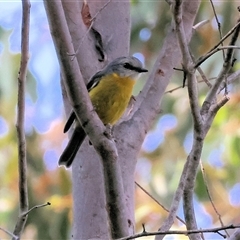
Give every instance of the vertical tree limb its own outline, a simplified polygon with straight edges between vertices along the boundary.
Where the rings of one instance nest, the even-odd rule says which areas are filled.
[[[182,0],[176,0],[176,4],[174,6],[174,17],[176,25],[176,31],[178,35],[179,43],[182,52],[183,60],[183,67],[187,78],[188,84],[189,100],[193,119],[194,135],[193,144],[192,149],[187,159],[187,162],[185,166],[188,169],[182,173],[186,174],[185,179],[183,197],[183,206],[187,229],[190,230],[197,229],[197,224],[194,210],[193,201],[195,182],[204,142],[206,135],[218,110],[228,101],[227,97],[218,103],[216,102],[218,91],[221,84],[225,78],[231,67],[231,61],[233,52],[232,48],[228,49],[222,70],[209,92],[201,108],[198,103],[198,94],[196,86],[195,70],[188,49],[188,44],[185,40],[185,33],[182,24]],[[239,28],[237,28],[232,37],[231,44],[234,45],[238,36]],[[194,240],[201,239],[201,234],[190,234],[190,239]]]
[[[198,101],[198,96],[197,83],[196,79],[194,66],[187,42],[186,41],[185,33],[183,25],[182,16],[183,18],[182,6],[183,0],[176,0],[173,9],[173,14],[175,22],[176,28],[176,33],[178,38],[179,44],[182,54],[183,68],[186,75],[188,85],[188,89],[189,99],[193,120],[194,126],[194,141],[192,150],[187,160],[189,162],[186,173],[185,184],[183,195],[184,213],[186,222],[186,226],[188,230],[193,230],[197,229],[197,224],[194,211],[193,202],[193,193],[194,189],[195,179],[190,179],[188,173],[191,169],[194,173],[190,176],[196,176],[197,167],[193,167],[192,164],[197,165],[200,158],[203,144],[203,140],[202,121],[202,117],[200,114],[200,107]],[[190,235],[190,239],[196,240],[201,238],[200,234],[194,234]],[[186,187],[186,184],[192,187],[187,191],[185,191]]]
[[[19,179],[19,185],[20,207],[20,214],[13,233],[17,236],[20,237],[24,228],[25,224],[27,220],[27,215],[24,213],[27,212],[29,207],[28,200],[27,174],[27,170],[26,147],[26,143],[24,127],[25,103],[25,85],[26,81],[27,69],[29,57],[29,35],[30,13],[30,4],[29,0],[22,0],[22,11],[23,9],[22,17],[22,21],[21,44],[21,60],[19,73],[18,80],[18,93],[17,116],[17,124],[16,124],[18,140],[18,157]]]
[[[179,184],[177,189],[175,193],[171,204],[170,211],[169,215],[159,230],[160,231],[166,231],[170,229],[174,221],[179,205],[180,201],[181,201],[185,184],[187,172],[189,167],[189,161],[187,160],[186,164],[185,164]],[[200,3],[200,1],[185,1],[183,6],[184,8],[184,15],[181,21],[182,21],[181,24],[184,24],[184,28],[185,38],[186,44],[190,41],[192,33],[192,28],[195,17]],[[174,39],[174,49],[180,51],[170,55],[167,57],[172,57],[171,56],[175,57],[173,60],[169,59],[170,63],[175,63],[175,66],[180,61],[183,54],[183,52],[181,55],[181,49],[179,49],[178,39],[177,34],[176,25],[175,23],[175,27],[170,34],[172,34],[171,38]],[[163,68],[168,63],[166,60],[168,59],[164,56],[167,54],[163,54],[162,57],[161,63],[158,67],[158,71],[159,75],[163,77],[167,74],[166,70],[163,70]],[[155,239],[159,240],[164,238],[164,235],[160,236],[161,235],[155,237]],[[200,119],[199,113],[196,113],[196,119]],[[155,85],[161,84],[163,82],[161,81],[157,81]],[[199,103],[194,102],[192,105],[198,104]],[[167,44],[171,41],[167,40],[166,43]],[[162,63],[165,59],[166,64]],[[186,48],[185,51],[189,51]],[[175,59],[177,55],[178,59]],[[176,63],[175,60],[179,60]],[[195,89],[192,90],[195,91]]]

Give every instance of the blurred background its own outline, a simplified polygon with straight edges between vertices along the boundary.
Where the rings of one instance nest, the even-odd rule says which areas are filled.
[[[31,207],[35,205],[51,202],[51,206],[35,210],[29,215],[23,239],[66,239],[70,237],[71,223],[71,172],[62,168],[58,168],[57,161],[67,141],[67,137],[62,131],[66,118],[64,112],[61,93],[59,68],[42,1],[32,1],[31,15],[29,72],[27,78],[26,111],[26,122],[25,127],[27,142],[28,176],[29,202]],[[173,77],[162,102],[162,111],[152,128],[147,135],[143,144],[136,170],[136,181],[166,208],[170,207],[172,197],[177,187],[183,167],[192,144],[192,123],[188,100],[187,88],[182,88],[183,74],[177,71]],[[12,231],[18,216],[18,185],[16,121],[17,79],[20,61],[21,5],[21,1],[0,1],[0,158],[0,227]],[[213,201],[224,224],[239,224],[240,220],[240,104],[239,79],[228,87],[230,101],[220,110],[215,119],[205,142],[202,157],[202,162],[205,172],[209,190]],[[168,4],[164,1],[143,1],[133,0],[132,5],[132,23],[131,52],[145,63],[146,67],[150,70],[160,50],[171,21],[171,14]],[[195,23],[205,20],[210,21],[195,32],[191,42],[191,49],[196,58],[200,57],[218,42],[220,38],[216,21],[209,1],[202,1]],[[143,222],[147,231],[156,231],[167,216],[167,212],[136,185],[136,214],[137,232],[141,231]],[[200,168],[196,185],[194,202],[199,228],[220,227],[219,215],[214,211],[208,196]],[[224,35],[235,25],[239,17],[236,1],[213,1]],[[212,82],[218,74],[223,64],[222,53],[218,52],[201,66],[207,76]],[[205,83],[199,83],[200,101],[204,99],[208,89]],[[138,83],[135,90],[135,95],[142,89],[144,82],[144,76]],[[235,52],[235,56],[237,60],[232,71],[239,70],[239,53]],[[173,229],[185,229],[182,223],[176,219]],[[219,234],[208,234],[205,239],[219,239]],[[188,239],[183,236],[168,236],[164,239]],[[7,235],[0,231],[0,239],[11,239]],[[177,215],[183,218],[181,206]],[[150,237],[144,239],[154,239]]]

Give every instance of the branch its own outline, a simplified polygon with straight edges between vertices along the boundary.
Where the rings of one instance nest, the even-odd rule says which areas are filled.
[[[236,22],[238,23],[231,29],[229,31],[215,46],[210,50],[208,51],[211,52],[212,51],[224,42],[228,37],[232,35],[232,34],[236,29],[237,28],[239,27],[240,23],[240,22]]]
[[[229,225],[227,226],[215,228],[204,229],[196,230],[180,231],[176,230],[168,231],[147,232],[145,228],[145,226],[142,233],[136,234],[131,236],[118,239],[119,240],[127,240],[144,237],[148,236],[165,235],[173,235],[177,234],[182,235],[186,235],[191,236],[192,234],[201,233],[216,233],[220,235],[221,237],[226,238],[226,236],[219,232],[228,229],[239,229],[236,231],[240,232],[240,225]],[[236,240],[239,238],[233,238],[230,240]],[[238,235],[239,237],[239,232]]]
[[[196,69],[200,75],[202,79],[210,89],[212,87],[212,85],[205,75],[203,71],[200,67],[200,66],[196,68]],[[190,52],[192,59],[193,62],[195,62],[195,59],[192,53]]]
[[[210,0],[211,6],[213,10],[215,19],[218,26],[219,36],[220,34],[220,39],[222,39],[222,37],[221,24],[216,13],[215,7],[212,0]],[[223,59],[225,59],[225,53],[226,52],[222,51],[223,55]],[[223,42],[221,42],[221,45],[223,45]]]
[[[174,27],[174,23],[170,27],[162,48],[151,72],[147,82],[144,87],[143,91],[138,95],[136,103],[134,106],[135,111],[133,110],[134,114],[128,127],[132,127],[136,131],[133,131],[134,136],[130,137],[134,139],[140,143],[135,145],[141,145],[144,137],[151,125],[153,120],[159,112],[160,108],[160,103],[163,96],[166,88],[168,85],[172,75],[174,71],[174,67],[181,61],[181,53],[178,42],[176,34]],[[162,231],[166,231],[169,230],[174,222],[179,205],[182,197],[185,179],[186,169],[186,165],[185,167],[177,191],[176,191],[169,210],[170,212],[168,217],[161,228]],[[184,10],[185,12],[183,21],[186,32],[186,37],[188,43],[191,38],[192,32],[192,28],[195,17],[200,3],[200,1],[191,1],[190,5],[188,1],[184,5]],[[156,239],[162,239],[164,235],[160,236],[157,236]],[[125,127],[124,122],[121,123],[121,127]],[[126,143],[127,139],[124,140]]]
[[[51,205],[51,203],[49,202],[46,203],[38,205],[35,206],[30,209],[26,212],[23,214],[26,216],[32,211],[36,209]]]
[[[204,141],[206,135],[218,110],[228,101],[227,97],[218,103],[215,103],[216,95],[219,89],[220,84],[222,83],[231,67],[232,61],[233,49],[232,47],[228,48],[224,64],[222,71],[219,76],[220,76],[210,90],[207,96],[201,109],[198,105],[198,94],[196,86],[195,73],[192,68],[193,64],[188,48],[187,42],[185,40],[185,35],[184,30],[182,24],[182,0],[177,0],[174,8],[174,16],[176,27],[176,32],[178,33],[179,43],[182,52],[183,60],[183,67],[187,77],[188,83],[188,87],[190,104],[194,122],[194,135],[193,146],[187,160],[188,164],[186,174],[183,197],[184,211],[187,229],[197,229],[197,225],[194,211],[193,202],[193,196],[196,177]],[[239,27],[237,27],[233,35],[231,40],[230,45],[234,45],[238,37]],[[197,234],[195,235],[191,235],[189,239],[200,239],[201,235]]]
[[[207,179],[204,167],[203,166],[202,161],[200,161],[200,163],[202,175],[204,182],[208,197],[213,208],[218,217],[219,221],[220,222],[222,227],[224,227],[224,225],[221,215],[218,211],[214,203],[209,190]],[[225,230],[226,235],[229,237],[229,235],[227,231]]]
[[[228,75],[227,76],[228,81],[227,82],[228,85],[233,83],[235,81],[239,79],[240,75],[240,70],[237,70],[237,71]],[[169,90],[164,93],[165,94],[171,93],[180,89],[182,89],[182,86],[178,86],[180,87],[176,87]],[[222,91],[226,86],[225,84],[222,84],[219,91]],[[202,83],[205,82],[206,84],[206,81],[204,80],[198,80],[198,83]],[[216,80],[216,78],[214,77],[207,80],[210,81]],[[187,86],[187,84],[184,85]]]
[[[19,73],[18,80],[18,93],[17,116],[17,124],[16,124],[18,140],[18,157],[19,179],[19,184],[20,206],[20,212],[13,234],[20,238],[21,235],[27,220],[27,216],[23,214],[28,210],[28,199],[27,176],[27,170],[26,147],[26,142],[24,128],[25,103],[25,86],[29,56],[29,34],[30,12],[30,2],[27,0],[22,0],[22,11],[23,9],[22,17],[22,21],[21,44],[21,60]]]
[[[82,37],[78,46],[74,54],[69,54],[72,55],[74,57],[78,54],[79,50],[85,39],[91,30],[92,30],[94,22],[95,22],[97,17],[101,12],[103,10],[107,7],[107,5],[113,0],[108,0],[98,11],[93,17],[90,16],[89,8],[87,11],[87,20],[89,20],[90,21],[86,24],[88,28],[86,32],[83,37]],[[88,8],[87,2],[83,2],[83,9],[84,7]],[[89,19],[88,19],[89,15],[91,18]],[[104,59],[105,58],[101,59],[104,60]]]
[[[215,100],[216,98],[216,94],[217,94],[222,83],[225,79],[228,73],[232,66],[232,62],[233,50],[234,50],[233,48],[229,48],[226,54],[226,57],[224,62],[223,67],[219,75],[216,80],[215,84],[213,85],[206,98],[202,106],[201,113],[203,114],[208,113],[210,106]],[[237,26],[230,42],[230,46],[234,46],[237,40],[239,33],[240,29],[240,25],[237,25]]]
[[[239,240],[240,238],[240,229],[237,229],[230,237],[228,240]]]
[[[188,90],[190,105],[193,117],[195,127],[200,129],[202,124],[202,118],[200,114],[200,107],[198,101],[197,81],[195,75],[194,63],[193,63],[190,51],[189,50],[188,43],[186,39],[185,32],[182,19],[182,1],[180,0],[176,0],[175,7],[174,5],[173,11],[173,15],[175,22],[176,28],[176,32],[178,39],[180,48],[182,53],[183,61],[183,70],[185,71],[188,82]]]
[[[239,79],[240,75],[240,70],[239,70],[235,72],[230,74],[230,75],[227,76],[228,81],[227,82],[228,85],[231,84],[238,79]],[[223,88],[227,85],[223,84],[222,84],[219,91],[223,90]]]
[[[214,54],[225,49],[238,49],[239,51],[240,47],[236,46],[232,46],[230,45],[228,46],[224,46],[215,48],[211,51],[209,52],[205,55],[200,57],[195,64],[195,66],[193,67],[197,68],[205,61]]]
[[[125,210],[125,203],[122,179],[118,160],[118,156],[115,144],[112,140],[107,138],[105,133],[106,129],[96,113],[93,109],[90,99],[79,68],[78,63],[76,58],[71,59],[68,53],[74,53],[74,48],[72,44],[72,39],[68,27],[62,5],[62,3],[57,0],[49,1],[45,0],[44,3],[46,10],[52,35],[55,45],[58,57],[64,76],[64,84],[71,103],[78,120],[84,128],[84,130],[89,136],[90,140],[97,152],[100,156],[102,161],[104,174],[104,180],[107,208],[108,216],[111,233],[114,239],[128,235],[128,225]]]
[[[13,238],[11,239],[14,240],[19,240],[20,238],[20,237],[15,235],[9,231],[1,227],[0,226],[0,230],[4,232]]]
[[[180,180],[176,191],[175,192],[171,205],[168,217],[167,218],[164,222],[162,226],[160,227],[159,231],[166,232],[170,229],[174,221],[177,211],[179,207],[179,204],[182,198],[184,186],[185,186],[185,181],[189,163],[189,161],[188,160],[185,164]],[[156,237],[156,240],[159,240],[163,238],[165,236],[160,236]]]
[[[184,189],[183,195],[184,211],[185,218],[186,222],[186,226],[188,230],[197,229],[197,224],[194,211],[193,202],[193,194],[194,186],[198,164],[201,154],[203,143],[203,130],[202,132],[203,121],[202,117],[200,113],[200,107],[198,101],[198,97],[197,82],[195,74],[194,65],[189,49],[188,44],[186,40],[185,33],[182,21],[182,15],[183,17],[182,8],[182,0],[176,0],[175,4],[173,8],[173,15],[176,27],[176,31],[178,38],[183,60],[183,68],[186,74],[188,85],[188,91],[191,110],[193,118],[194,128],[194,141],[192,151],[191,151],[187,160],[188,163],[186,173]],[[199,239],[201,238],[199,234],[194,234],[190,236],[190,239]]]
[[[139,184],[135,181],[135,184],[146,194],[159,205],[167,212],[169,213],[170,211],[163,205],[155,198],[146,190]],[[179,217],[177,215],[176,217],[179,221],[185,225],[185,221]]]

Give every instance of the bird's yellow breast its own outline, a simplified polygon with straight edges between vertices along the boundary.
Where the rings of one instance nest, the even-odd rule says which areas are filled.
[[[100,118],[104,124],[109,124],[113,125],[119,120],[125,111],[127,107],[132,94],[133,87],[135,83],[135,80],[128,77],[120,77],[116,74],[110,74],[112,75],[105,76],[101,79],[97,86],[92,89],[89,93],[93,105]]]

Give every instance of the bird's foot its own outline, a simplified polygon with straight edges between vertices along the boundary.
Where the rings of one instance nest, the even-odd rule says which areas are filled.
[[[104,135],[111,140],[115,140],[113,138],[113,126],[109,124],[104,125],[106,126],[106,131],[105,129]]]

